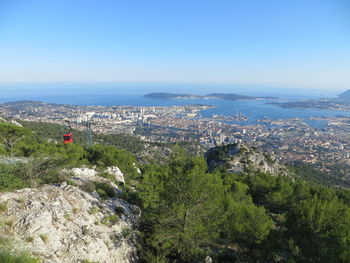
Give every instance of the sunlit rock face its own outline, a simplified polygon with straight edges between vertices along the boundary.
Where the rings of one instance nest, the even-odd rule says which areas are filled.
[[[209,170],[213,170],[219,167],[224,167],[227,171],[231,173],[242,172],[248,169],[254,171],[258,171],[275,175],[288,176],[288,172],[286,168],[278,162],[274,156],[266,154],[256,149],[250,148],[240,142],[239,144],[234,144],[222,146],[214,147],[208,150],[205,156],[208,164]]]
[[[91,262],[107,263],[124,262],[132,262],[137,261],[135,243],[135,237],[133,233],[139,212],[138,207],[129,204],[123,200],[118,198],[101,199],[96,192],[88,193],[75,186],[71,186],[64,183],[55,186],[49,185],[33,189],[24,189],[13,192],[4,193],[0,195],[0,203],[3,209],[0,213],[1,231],[1,239],[10,241],[16,247],[26,250],[33,254],[38,256],[46,263]]]

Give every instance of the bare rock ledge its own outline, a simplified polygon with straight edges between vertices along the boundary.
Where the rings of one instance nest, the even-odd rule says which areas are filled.
[[[117,263],[137,261],[135,239],[133,232],[137,219],[139,211],[138,207],[129,204],[123,200],[116,198],[105,200],[101,200],[95,192],[91,194],[83,191],[76,187],[64,183],[56,186],[48,185],[33,189],[26,189],[0,194],[0,203],[4,208],[0,214],[0,238],[7,238],[17,247],[28,250],[33,254],[41,257],[44,263],[73,263],[86,261],[104,263]],[[123,212],[117,216],[115,212],[117,207],[121,207]]]

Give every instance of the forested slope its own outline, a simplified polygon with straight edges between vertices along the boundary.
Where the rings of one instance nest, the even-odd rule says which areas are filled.
[[[216,262],[350,262],[350,194],[348,190],[340,190],[308,183],[300,179],[287,176],[273,176],[267,173],[247,169],[240,173],[229,173],[219,169],[207,174],[208,168],[204,159],[175,152],[170,162],[164,165],[151,165],[145,170],[139,191],[143,206],[143,213],[141,228],[145,244],[144,257],[147,262],[170,262],[175,261],[184,262],[203,261],[208,255]]]
[[[38,187],[43,184],[70,182],[70,175],[63,176],[60,172],[63,168],[82,167],[94,167],[101,172],[106,166],[117,165],[126,176],[126,183],[120,185],[122,198],[132,204],[138,205],[141,209],[141,216],[138,223],[137,233],[138,239],[138,262],[203,262],[208,259],[217,262],[350,262],[350,191],[312,183],[312,179],[304,180],[300,169],[287,176],[268,173],[277,169],[265,169],[270,160],[266,155],[261,166],[265,167],[262,171],[251,165],[246,151],[264,155],[251,148],[240,153],[245,163],[240,172],[234,172],[221,167],[220,156],[227,157],[225,151],[215,156],[215,167],[208,169],[214,155],[206,155],[207,159],[200,155],[192,154],[178,146],[171,148],[167,158],[161,162],[154,160],[140,166],[134,155],[125,149],[119,149],[114,146],[98,144],[88,148],[78,143],[66,145],[45,140],[31,129],[5,124],[0,124],[1,143],[0,152],[3,157],[21,159],[13,164],[0,164],[0,191],[10,191],[26,187]],[[87,189],[94,194],[101,197],[109,191],[106,187],[97,184]],[[142,169],[140,174],[137,170],[138,165]],[[108,174],[100,174],[109,179]]]

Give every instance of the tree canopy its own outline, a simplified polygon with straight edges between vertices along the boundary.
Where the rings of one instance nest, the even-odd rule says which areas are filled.
[[[141,176],[137,170],[137,161],[134,155],[124,149],[119,149],[114,146],[98,144],[88,148],[78,143],[65,145],[51,141],[43,141],[27,128],[0,124],[0,135],[4,137],[0,152],[2,156],[22,158],[20,163],[0,163],[0,191],[7,191],[49,183],[55,183],[70,179],[61,176],[62,169],[82,166],[94,166],[102,170],[108,166],[118,166],[125,175],[128,182],[122,189],[123,193],[121,197],[140,206],[141,214],[138,232],[140,262],[203,262],[208,256],[215,262],[350,262],[350,190],[340,189],[312,182],[314,170],[295,169],[293,176],[277,176],[248,169],[241,173],[229,173],[224,169],[218,168],[208,172],[207,161],[204,157],[190,154],[180,147],[174,147],[168,161],[162,163],[155,161],[143,166]],[[95,184],[94,189],[105,196],[115,196],[115,192],[104,185]],[[9,145],[5,139],[13,138]]]

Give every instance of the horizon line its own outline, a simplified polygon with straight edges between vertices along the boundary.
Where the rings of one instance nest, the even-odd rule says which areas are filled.
[[[147,80],[143,81],[135,80],[96,80],[92,81],[86,80],[63,80],[43,81],[39,80],[21,81],[0,81],[0,85],[9,84],[9,85],[22,84],[76,84],[80,83],[89,84],[98,84],[96,83],[113,84],[121,83],[130,84],[175,84],[184,85],[188,84],[195,85],[220,85],[225,86],[230,85],[234,86],[251,87],[262,87],[277,88],[300,89],[300,88],[307,89],[322,90],[326,89],[339,90],[346,90],[350,89],[350,84],[349,87],[338,86],[334,86],[330,89],[330,85],[325,86],[315,85],[291,84],[262,83],[252,83],[230,82],[224,82],[216,81],[218,82],[210,81],[173,81],[151,80],[153,81]]]

